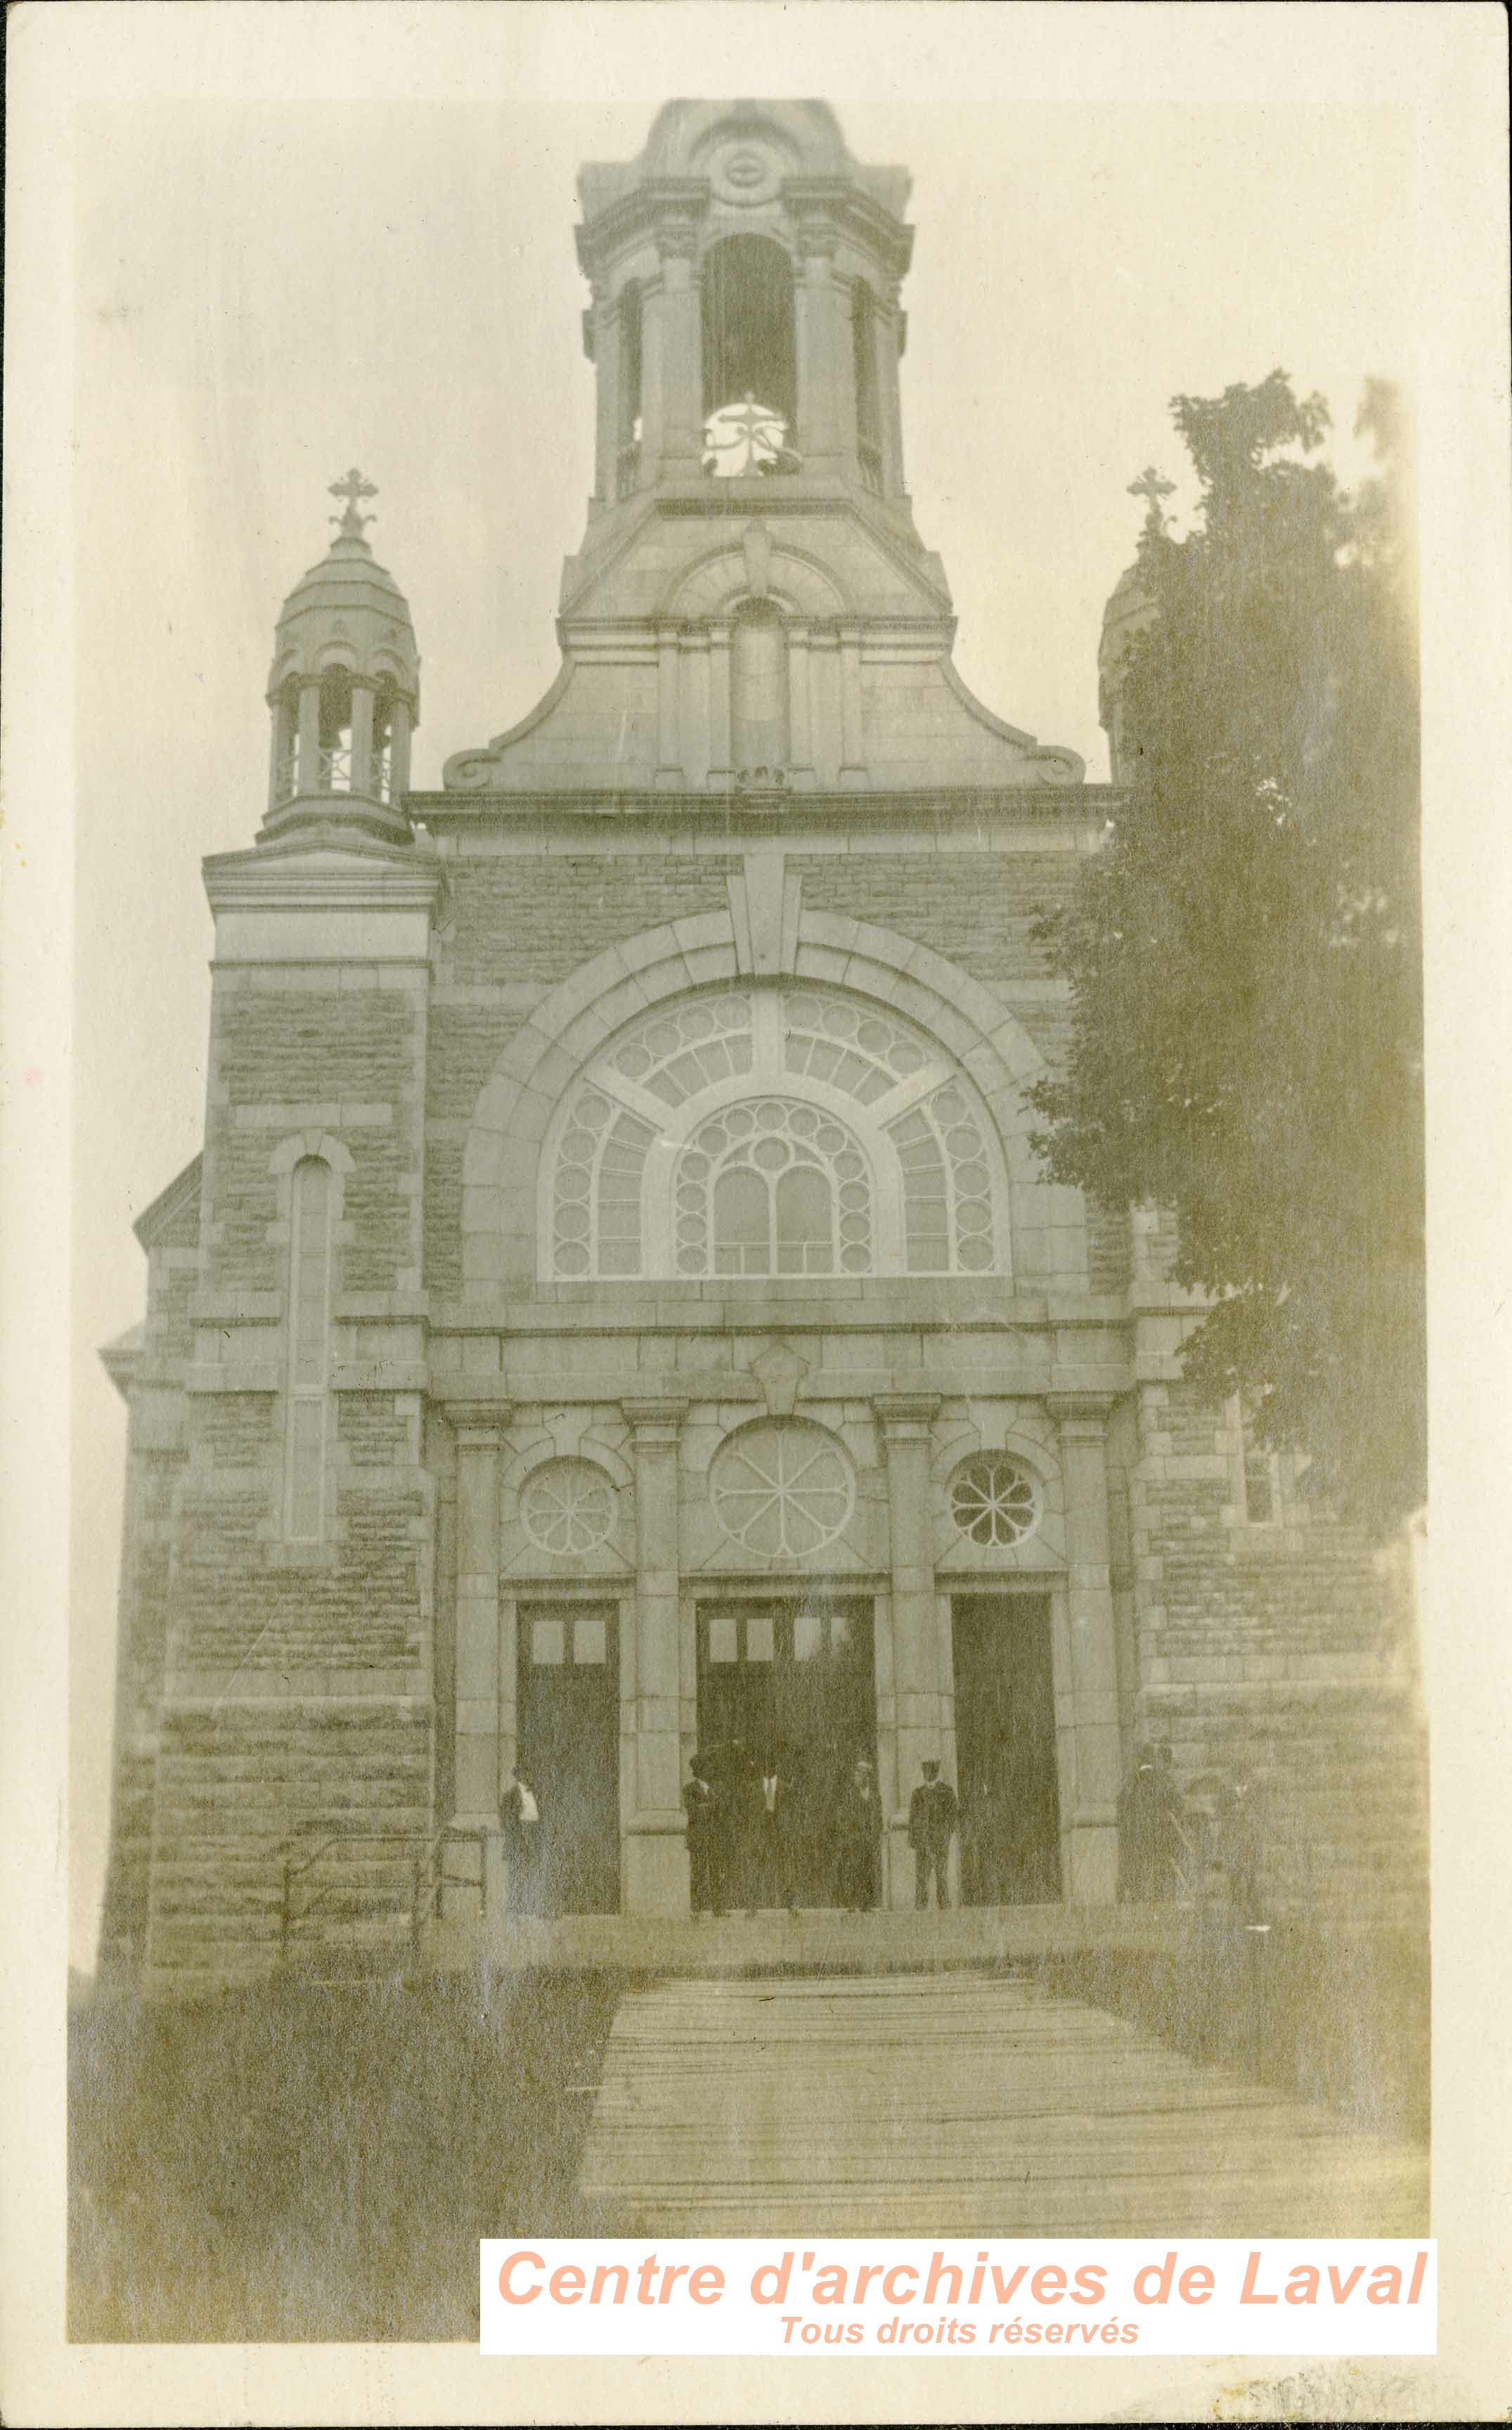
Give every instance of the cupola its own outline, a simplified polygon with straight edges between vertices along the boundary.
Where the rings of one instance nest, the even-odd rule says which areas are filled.
[[[419,721],[419,659],[407,604],[390,574],[374,560],[363,529],[374,518],[360,511],[358,501],[376,495],[376,488],[354,468],[329,488],[345,504],[327,557],[305,574],[287,600],[279,619],[267,695],[272,716],[269,806],[260,835],[266,839],[302,825],[337,824],[387,838],[408,837],[402,799],[408,786],[410,737]]]
[[[1150,626],[1159,613],[1148,558],[1164,532],[1165,523],[1159,501],[1174,488],[1149,466],[1130,487],[1130,494],[1148,499],[1147,511],[1136,560],[1123,571],[1105,608],[1098,655],[1100,724],[1108,738],[1111,781],[1119,785],[1131,782],[1139,749],[1128,718],[1126,695],[1129,654],[1137,638]]]

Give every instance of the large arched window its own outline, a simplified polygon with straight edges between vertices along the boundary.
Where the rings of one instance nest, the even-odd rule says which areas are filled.
[[[889,1009],[836,990],[793,984],[703,991],[640,1017],[606,1045],[569,1089],[545,1140],[539,1208],[542,1278],[1005,1273],[1008,1249],[1002,1153],[978,1091],[936,1040]]]

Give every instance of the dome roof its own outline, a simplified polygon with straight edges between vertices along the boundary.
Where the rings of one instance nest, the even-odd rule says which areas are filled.
[[[828,104],[817,99],[681,100],[669,101],[658,110],[640,154],[632,162],[587,162],[580,172],[579,189],[590,224],[639,189],[666,180],[708,180],[716,199],[738,206],[756,206],[768,200],[787,176],[822,177],[850,183],[897,219],[906,208],[910,181],[906,170],[857,163],[850,155],[838,118]]]
[[[307,678],[337,667],[381,683],[385,678],[411,703],[412,722],[418,723],[419,657],[407,603],[390,574],[376,562],[350,510],[326,557],[305,574],[286,599],[275,631],[274,654],[268,685],[270,699],[291,679]]]
[[[1140,558],[1137,558],[1122,574],[1105,607],[1098,656],[1099,668],[1105,681],[1114,674],[1136,635],[1146,628],[1158,613],[1158,606]]]

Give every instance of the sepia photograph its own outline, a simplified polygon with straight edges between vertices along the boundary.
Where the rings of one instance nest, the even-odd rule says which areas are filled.
[[[66,2300],[71,2348],[477,2346],[480,2239],[892,2239],[997,2243],[1431,2239],[1435,1760],[1423,1592],[1431,1514],[1420,558],[1420,136],[1402,80],[1276,111],[1244,97],[906,73],[956,21],[1010,64],[1048,11],[376,8],[76,12],[185,24],[189,68],[74,102],[69,323],[75,618]],[[1067,11],[1109,39],[1195,42],[1278,10]],[[1343,2414],[1338,2368],[1315,2365],[1276,2412]],[[1426,2419],[1381,2364],[1367,2409]],[[759,2418],[756,2387],[690,2410],[682,2419]],[[986,2381],[956,2418],[1010,2418]]]

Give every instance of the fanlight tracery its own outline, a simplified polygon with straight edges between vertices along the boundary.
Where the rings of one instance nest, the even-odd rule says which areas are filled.
[[[791,986],[709,990],[642,1016],[606,1046],[569,1090],[545,1145],[541,1199],[542,1273],[547,1278],[988,1273],[1006,1269],[1001,1154],[977,1092],[935,1040],[891,1011],[830,989]]]

